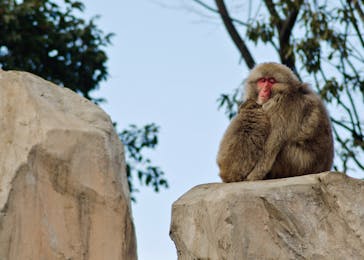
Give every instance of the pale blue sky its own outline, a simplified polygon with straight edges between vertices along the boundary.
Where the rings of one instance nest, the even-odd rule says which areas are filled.
[[[178,8],[163,8],[153,0],[107,0],[103,1],[85,0],[86,16],[101,15],[97,23],[105,32],[114,32],[113,45],[107,49],[110,77],[93,96],[106,98],[108,102],[102,106],[114,121],[118,122],[119,130],[131,124],[142,125],[153,122],[161,126],[160,143],[156,151],[150,153],[153,163],[159,165],[165,172],[170,185],[169,189],[156,194],[149,188],[140,187],[140,193],[135,194],[138,202],[132,206],[136,229],[139,260],[177,259],[175,247],[169,236],[169,229],[172,203],[191,188],[199,184],[220,181],[215,160],[219,142],[228,122],[222,111],[217,110],[217,99],[221,93],[229,93],[238,86],[246,75],[247,71],[244,63],[240,64],[238,52],[218,20],[207,20],[179,5],[183,2],[191,2],[182,0],[158,1],[171,4]],[[255,55],[259,62],[276,59],[273,53],[268,50],[263,50]]]
[[[152,161],[164,170],[170,185],[169,189],[156,194],[148,188],[140,187],[140,193],[136,194],[138,202],[133,205],[134,222],[136,227],[139,260],[177,259],[175,247],[169,236],[169,229],[172,203],[194,186],[203,183],[220,181],[217,175],[218,171],[215,161],[219,141],[228,123],[222,111],[217,111],[217,98],[223,92],[228,93],[238,86],[243,78],[245,67],[240,65],[238,54],[223,28],[217,23],[201,23],[202,19],[184,9],[166,9],[149,0],[127,1],[123,0],[95,1],[84,1],[87,15],[101,14],[98,24],[105,32],[114,32],[113,45],[108,48],[110,79],[93,95],[107,98],[108,103],[102,106],[113,120],[118,122],[119,129],[133,123],[140,125],[155,122],[161,126],[160,141],[157,150],[150,154]]]

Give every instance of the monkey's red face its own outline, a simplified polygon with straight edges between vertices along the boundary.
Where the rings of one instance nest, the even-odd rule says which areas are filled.
[[[262,77],[264,78],[260,78],[257,82],[258,92],[258,103],[261,104],[262,104],[268,101],[271,95],[272,88],[273,86],[276,82],[275,78],[271,77]]]

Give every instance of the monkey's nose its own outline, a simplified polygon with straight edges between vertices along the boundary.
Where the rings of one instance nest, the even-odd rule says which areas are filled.
[[[262,91],[265,93],[270,93],[271,91],[270,87],[264,87]]]

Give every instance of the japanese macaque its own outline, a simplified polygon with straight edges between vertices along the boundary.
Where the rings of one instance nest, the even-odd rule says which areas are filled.
[[[288,177],[323,172],[331,169],[333,161],[333,141],[330,121],[326,110],[321,100],[306,83],[302,83],[288,67],[275,63],[263,63],[255,67],[251,72],[246,82],[245,89],[245,101],[241,106],[237,115],[231,122],[222,139],[218,153],[217,160],[220,170],[220,176],[224,182],[247,181]]]

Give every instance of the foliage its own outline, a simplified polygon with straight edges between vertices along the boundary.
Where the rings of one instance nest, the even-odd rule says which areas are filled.
[[[160,128],[153,123],[145,125],[142,129],[132,124],[128,129],[121,132],[119,135],[126,148],[127,162],[127,174],[129,187],[132,192],[138,191],[134,185],[132,176],[137,175],[141,184],[144,183],[152,186],[155,192],[159,192],[161,187],[168,188],[168,182],[163,178],[164,172],[160,168],[152,165],[150,159],[143,156],[142,151],[146,149],[154,149],[158,143],[158,139],[157,135]],[[133,195],[131,200],[135,201],[135,197]]]
[[[81,1],[73,0],[56,1],[52,0],[2,0],[0,4],[0,66],[5,70],[24,70],[38,75],[55,83],[73,90],[96,103],[103,100],[90,98],[90,92],[98,87],[100,82],[107,79],[108,73],[106,62],[108,58],[103,49],[111,44],[112,34],[104,34],[95,23],[96,16],[88,21],[77,17],[84,11],[84,6]],[[127,172],[131,192],[135,191],[132,181],[132,174],[138,174],[139,179],[148,186],[152,186],[155,191],[159,191],[160,187],[168,187],[166,180],[161,178],[163,172],[157,167],[152,165],[149,159],[145,159],[142,154],[144,148],[156,148],[157,142],[158,127],[152,124],[139,129],[132,125],[129,130],[123,130],[120,136],[126,147],[128,158]]]
[[[80,12],[84,11],[84,6],[80,1],[65,0],[63,7],[50,0],[26,0],[22,1],[10,0],[0,1],[0,63],[3,69],[16,69],[29,71],[55,83],[60,84],[80,93],[89,98],[89,92],[99,86],[100,81],[105,80],[107,76],[107,69],[106,64],[107,58],[106,53],[100,48],[109,45],[112,34],[104,35],[95,24],[94,18],[87,22],[75,16],[75,12]]]
[[[218,99],[218,108],[220,109],[225,107],[225,113],[228,118],[231,119],[236,115],[238,108],[240,104],[239,97],[239,88],[236,88],[233,92],[232,94],[222,94]]]
[[[359,112],[364,110],[364,29],[364,23],[363,2],[358,0],[325,1],[321,0],[289,0],[233,1],[215,0],[217,8],[210,6],[202,0],[192,0],[200,7],[210,13],[214,12],[220,16],[229,34],[249,68],[253,67],[256,63],[252,54],[259,48],[270,48],[277,54],[281,62],[295,71],[301,79],[311,82],[330,108],[334,134],[336,141],[336,151],[340,158],[339,165],[333,166],[337,170],[346,171],[353,167],[364,170],[364,114]],[[234,108],[231,104],[236,98],[235,92],[231,95],[223,95],[219,106],[227,104],[227,110]],[[239,10],[234,10],[233,5]],[[230,115],[235,112],[231,110]]]

